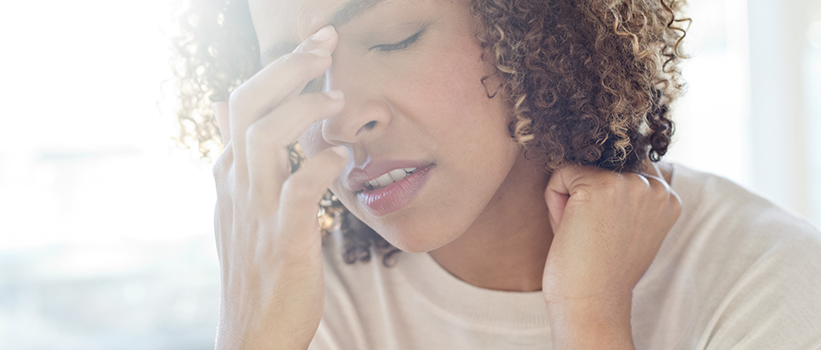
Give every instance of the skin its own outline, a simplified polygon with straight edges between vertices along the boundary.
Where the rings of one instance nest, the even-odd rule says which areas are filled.
[[[567,166],[550,175],[523,157],[523,149],[511,139],[506,126],[511,119],[502,98],[488,99],[480,79],[491,72],[472,33],[476,24],[464,1],[386,1],[339,27],[325,40],[312,40],[308,37],[326,24],[344,0],[267,1],[249,1],[260,47],[297,47],[291,54],[264,56],[266,67],[235,91],[228,102],[214,105],[227,148],[214,167],[218,190],[216,221],[218,250],[223,271],[223,292],[218,347],[249,347],[277,344],[284,349],[307,348],[321,317],[323,298],[320,244],[315,217],[316,203],[329,186],[349,210],[397,247],[408,252],[428,252],[449,273],[477,287],[511,291],[543,291],[552,326],[554,348],[632,348],[630,313],[632,290],[649,265],[681,209],[678,198],[668,185],[671,174],[666,164],[660,168],[646,162],[644,172],[619,174],[591,167]],[[337,176],[372,159],[410,159],[436,162],[425,187],[408,207],[381,217],[371,214]],[[293,176],[286,171],[285,145],[297,137],[310,162]],[[400,42],[424,28],[424,32],[414,44],[400,50],[382,51],[383,45]],[[325,94],[298,92],[325,71]],[[336,145],[345,157],[330,150]]]
[[[345,145],[351,155],[349,166],[361,165],[371,158],[429,160],[437,164],[423,190],[411,204],[402,210],[382,217],[371,214],[339,180],[330,187],[352,212],[397,247],[407,252],[427,252],[448,271],[469,283],[491,289],[536,291],[541,289],[541,273],[552,235],[546,215],[547,208],[541,194],[547,183],[548,175],[522,156],[522,149],[510,138],[507,128],[506,106],[501,98],[488,99],[480,78],[492,72],[489,65],[482,61],[480,47],[472,38],[475,25],[464,2],[394,1],[381,4],[338,29],[340,35],[328,81],[328,89],[339,89],[345,93],[346,107],[341,113],[321,123],[315,124],[298,139],[308,157],[331,145]],[[261,47],[289,40],[300,27],[259,27]],[[367,51],[369,46],[399,42],[418,31],[418,22],[428,23],[425,33],[409,48],[390,52]],[[328,13],[343,5],[343,1],[324,2],[336,5],[316,6]],[[258,19],[254,23],[282,23],[277,20]],[[251,8],[277,5],[260,1]],[[373,32],[386,33],[372,40]],[[370,129],[363,127],[371,121],[376,124]],[[270,9],[260,9],[259,13],[272,13]]]

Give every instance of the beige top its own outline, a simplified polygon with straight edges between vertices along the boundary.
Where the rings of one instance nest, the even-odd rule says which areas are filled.
[[[672,187],[684,201],[682,214],[666,238],[653,262],[634,290],[632,326],[636,349],[821,349],[821,232],[789,212],[721,177],[673,164]],[[341,259],[338,246],[330,246],[324,250],[326,288],[325,311],[310,350],[472,349],[551,349],[551,332],[541,292],[506,292],[479,288],[466,283],[447,272],[426,253],[399,252],[396,267],[386,268],[379,257],[366,264],[347,265]],[[339,234],[333,238],[339,244]]]

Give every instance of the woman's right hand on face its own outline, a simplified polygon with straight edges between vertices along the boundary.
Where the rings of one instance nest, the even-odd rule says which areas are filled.
[[[329,186],[344,168],[347,158],[343,148],[330,148],[318,153],[292,175],[288,170],[288,146],[310,125],[339,113],[345,105],[340,91],[299,94],[308,83],[329,69],[338,38],[332,27],[328,26],[307,39],[292,52],[268,65],[232,92],[228,102],[215,102],[214,107],[225,148],[213,167],[218,196],[215,217],[216,244],[221,268],[221,302],[217,341],[217,348],[307,349],[318,327],[324,307],[324,286],[321,249],[321,236],[317,219],[318,203]]]

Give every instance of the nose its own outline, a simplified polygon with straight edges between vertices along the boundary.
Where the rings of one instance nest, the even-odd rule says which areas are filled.
[[[379,134],[386,128],[390,121],[390,108],[385,103],[374,98],[370,99],[363,96],[351,96],[350,90],[345,95],[345,108],[337,115],[323,121],[322,126],[322,135],[324,140],[328,143],[335,145],[360,143],[366,139],[375,137]]]
[[[376,137],[386,129],[393,118],[391,105],[381,92],[381,87],[374,74],[367,74],[356,68],[356,64],[343,66],[344,62],[335,58],[335,63],[326,74],[326,88],[331,89],[337,89],[343,91],[346,105],[340,113],[322,122],[322,136],[326,143],[335,145],[348,144],[356,144]]]

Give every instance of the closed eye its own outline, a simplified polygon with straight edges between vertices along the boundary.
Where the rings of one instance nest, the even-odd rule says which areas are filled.
[[[368,50],[376,50],[385,52],[401,50],[406,48],[416,42],[423,33],[425,29],[423,29],[404,40],[398,43],[392,44],[386,44],[374,46]]]

